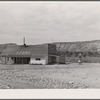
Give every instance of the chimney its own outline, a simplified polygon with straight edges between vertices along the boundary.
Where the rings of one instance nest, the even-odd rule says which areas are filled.
[[[25,40],[25,36],[23,39],[23,43],[24,47],[26,47]]]

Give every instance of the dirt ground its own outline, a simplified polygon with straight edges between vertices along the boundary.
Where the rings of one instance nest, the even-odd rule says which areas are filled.
[[[100,64],[98,63],[84,63],[81,65],[80,65],[76,63],[70,63],[72,64],[60,65],[0,65],[0,89],[77,89],[84,88],[82,89],[93,88],[100,88]]]

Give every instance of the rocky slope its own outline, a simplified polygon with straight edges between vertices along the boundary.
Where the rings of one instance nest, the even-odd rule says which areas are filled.
[[[85,51],[89,51],[96,52],[94,51],[100,52],[100,40],[92,40],[94,41],[89,41],[75,42],[57,42],[53,43],[56,44],[58,52],[59,51],[65,52],[68,51],[73,51],[71,52],[75,51],[77,52],[78,51],[87,52]]]

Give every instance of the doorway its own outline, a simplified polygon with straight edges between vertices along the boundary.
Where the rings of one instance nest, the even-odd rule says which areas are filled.
[[[30,57],[12,57],[12,59],[14,62],[14,64],[29,64],[30,62]]]

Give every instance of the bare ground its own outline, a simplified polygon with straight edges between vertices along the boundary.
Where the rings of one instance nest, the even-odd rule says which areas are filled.
[[[76,63],[71,63],[73,64],[59,65],[0,65],[0,89],[77,89],[84,88],[82,89],[93,88],[100,88],[100,64],[98,63],[85,63],[81,65],[80,65]]]

